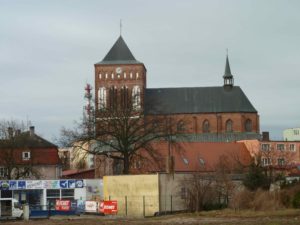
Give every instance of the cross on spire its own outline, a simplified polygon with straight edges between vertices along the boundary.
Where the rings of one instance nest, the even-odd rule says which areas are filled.
[[[120,37],[122,34],[122,19],[120,19]]]

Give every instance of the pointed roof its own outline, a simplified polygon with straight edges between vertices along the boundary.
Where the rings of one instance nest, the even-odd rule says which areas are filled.
[[[137,61],[134,57],[124,40],[121,35],[119,37],[110,50],[101,62],[95,63],[98,64],[141,64],[141,62]]]
[[[5,149],[13,147],[17,148],[57,148],[57,146],[34,133],[32,136],[30,133],[30,131],[25,131],[27,132],[23,132],[17,136],[14,137],[14,142],[12,142],[8,140],[0,140],[0,149]]]
[[[233,76],[231,73],[230,64],[229,63],[228,54],[226,57],[225,74],[224,72],[223,78],[232,78]]]

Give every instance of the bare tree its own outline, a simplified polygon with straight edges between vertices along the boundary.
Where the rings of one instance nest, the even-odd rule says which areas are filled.
[[[205,205],[210,204],[215,201],[216,197],[216,193],[214,189],[213,190],[214,180],[214,176],[211,174],[207,173],[204,171],[200,171],[192,174],[190,178],[185,178],[183,182],[185,183],[186,190],[187,194],[186,199],[187,208],[191,211],[200,211],[204,209]]]
[[[235,165],[232,164],[232,158],[228,155],[223,155],[219,157],[219,161],[218,162],[215,166],[215,189],[217,193],[219,205],[223,206],[228,205],[230,197],[231,197],[233,192],[235,188],[235,184],[232,180],[232,176],[236,170],[235,169]]]
[[[137,107],[137,105],[125,100],[119,103],[111,103],[109,107],[103,107],[95,112],[94,129],[86,129],[87,125],[85,121],[79,124],[74,130],[62,129],[61,135],[64,143],[71,143],[77,149],[85,151],[88,154],[100,155],[108,157],[117,161],[121,161],[123,165],[123,174],[129,174],[131,165],[135,161],[151,158],[154,163],[160,164],[161,160],[161,156],[153,144],[155,141],[168,139],[170,143],[174,140],[173,136],[177,135],[177,121],[170,119],[170,117],[163,115],[146,115],[142,107]],[[90,120],[88,125],[90,126]],[[94,130],[96,132],[90,132]]]

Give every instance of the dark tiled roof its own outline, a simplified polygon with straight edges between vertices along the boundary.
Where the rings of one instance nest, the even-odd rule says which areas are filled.
[[[1,140],[0,143],[0,149],[4,149],[12,147],[17,148],[26,148],[24,147],[31,148],[57,148],[57,146],[50,142],[35,134],[32,135],[31,136],[29,131],[21,133],[17,136],[16,136],[11,140]]]
[[[149,115],[170,114],[195,113],[214,113],[239,112],[258,113],[239,86],[235,86],[227,90],[225,87],[203,87],[181,88],[156,88],[146,89],[145,94],[145,113]]]
[[[141,62],[137,61],[134,57],[127,45],[123,39],[121,35],[101,62],[96,63],[96,65],[101,64],[141,64]]]

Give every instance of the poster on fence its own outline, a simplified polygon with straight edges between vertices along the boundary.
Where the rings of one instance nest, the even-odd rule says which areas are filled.
[[[71,208],[71,201],[69,200],[58,200],[57,198],[56,203],[56,210],[61,211],[69,211]]]
[[[117,201],[101,201],[99,207],[99,212],[106,214],[117,214],[118,210],[117,205]]]
[[[97,201],[86,201],[85,204],[85,211],[88,212],[97,212],[97,205],[98,205]]]

